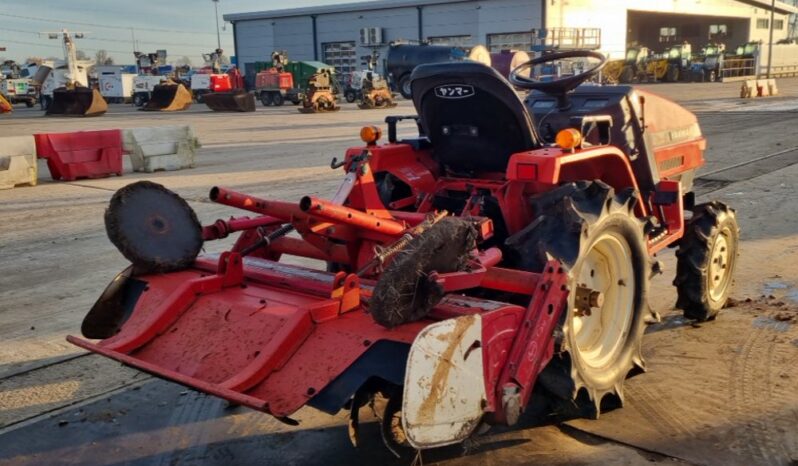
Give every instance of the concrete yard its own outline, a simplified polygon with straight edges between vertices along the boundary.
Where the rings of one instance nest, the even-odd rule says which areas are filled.
[[[414,114],[411,102],[400,100],[399,108],[363,112],[350,103],[334,114],[300,115],[294,106],[258,108],[256,113],[213,113],[197,103],[187,112],[168,114],[141,113],[126,105],[112,105],[105,116],[88,119],[43,117],[39,110],[17,107],[12,115],[0,115],[0,137],[46,132],[190,124],[202,143],[196,168],[173,172],[133,173],[127,160],[125,176],[70,182],[51,182],[45,162],[39,161],[39,186],[0,190],[0,464],[403,464],[383,449],[374,423],[363,430],[365,448],[350,447],[344,412],[332,418],[308,408],[296,413],[301,425],[293,428],[261,413],[227,406],[224,402],[138,372],[96,355],[88,355],[65,341],[66,334],[79,335],[81,320],[108,283],[128,263],[107,239],[102,212],[115,190],[136,180],[151,179],[187,198],[204,225],[237,212],[207,200],[210,187],[219,185],[267,198],[294,201],[305,195],[330,196],[343,176],[330,168],[330,160],[359,142],[357,133],[364,124],[381,123],[388,114]],[[545,425],[524,424],[512,429],[496,429],[466,445],[423,452],[424,464],[577,464],[798,465],[798,181],[798,78],[779,80],[781,96],[743,101],[737,98],[739,83],[645,85],[651,91],[673,98],[697,113],[709,146],[695,187],[700,201],[719,199],[736,208],[742,239],[733,305],[714,322],[693,326],[673,308],[675,259],[671,249],[661,254],[666,272],[653,280],[650,305],[663,316],[663,322],[649,327],[643,345],[649,371],[626,381],[624,407],[602,415],[599,420],[557,420]],[[232,243],[230,239],[207,244],[207,252],[219,252]]]

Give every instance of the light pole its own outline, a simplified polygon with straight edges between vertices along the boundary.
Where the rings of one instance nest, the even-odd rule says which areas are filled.
[[[217,39],[217,48],[221,50],[220,33],[219,29],[218,12],[218,6],[219,0],[212,0],[214,4],[215,10],[216,27]]]
[[[772,52],[773,44],[774,25],[775,7],[775,0],[772,0],[771,8],[769,35],[768,59],[767,60],[767,78],[770,79],[771,77]]]

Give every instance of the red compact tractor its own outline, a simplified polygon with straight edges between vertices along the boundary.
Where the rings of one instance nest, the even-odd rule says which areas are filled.
[[[115,278],[85,318],[81,331],[90,341],[69,336],[72,343],[163,378],[294,423],[290,416],[306,404],[331,414],[351,410],[350,433],[356,445],[359,408],[379,397],[384,441],[394,453],[461,442],[491,425],[514,425],[535,392],[556,407],[579,405],[581,413],[597,414],[605,397],[623,400],[623,382],[631,371],[644,368],[641,346],[645,322],[654,318],[647,304],[650,277],[662,271],[654,253],[677,246],[677,304],[689,319],[712,320],[730,296],[739,235],[734,211],[718,201],[695,205],[692,189],[695,172],[702,165],[705,143],[695,116],[674,103],[628,86],[579,85],[600,71],[606,60],[599,54],[581,51],[549,54],[514,69],[509,81],[480,63],[461,62],[421,65],[412,74],[412,98],[419,116],[387,118],[388,142],[380,143],[381,130],[368,126],[360,132],[365,145],[347,150],[344,160],[331,162],[345,174],[338,192],[329,200],[308,196],[297,202],[267,200],[215,186],[209,199],[251,213],[202,227],[185,201],[157,184],[139,181],[115,193],[105,216],[109,238],[133,264]],[[575,57],[599,62],[582,74],[543,81],[524,76],[543,63]],[[205,242],[241,232],[230,252],[198,255]],[[414,119],[420,134],[415,139],[397,140],[397,123]],[[323,264],[315,268],[292,265],[280,259],[298,255]],[[532,90],[523,102],[511,86]]]

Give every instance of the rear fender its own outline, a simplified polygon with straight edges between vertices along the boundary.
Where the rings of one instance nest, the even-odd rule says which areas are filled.
[[[601,180],[619,191],[632,187],[637,193],[638,202],[636,208],[637,215],[641,217],[648,214],[629,160],[619,149],[611,146],[603,146],[572,151],[551,147],[514,154],[509,161],[507,172],[507,180],[520,181],[530,184],[533,192],[543,192],[563,183],[584,180]]]

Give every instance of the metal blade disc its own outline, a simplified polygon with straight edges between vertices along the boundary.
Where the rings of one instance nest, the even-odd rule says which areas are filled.
[[[106,230],[110,240],[140,273],[166,272],[187,267],[193,263],[203,245],[201,225],[195,213],[185,200],[161,185],[147,181],[139,181],[119,189],[113,196],[105,213]]]

